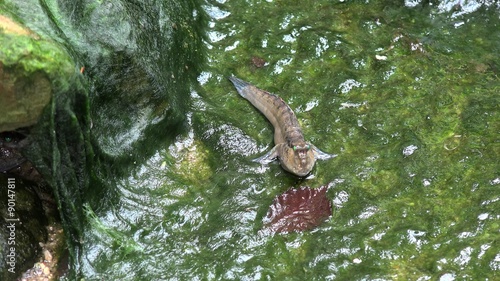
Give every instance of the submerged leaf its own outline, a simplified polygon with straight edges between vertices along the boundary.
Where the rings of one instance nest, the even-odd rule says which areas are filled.
[[[298,232],[311,229],[319,225],[332,214],[332,208],[331,201],[326,197],[327,185],[314,189],[307,187],[302,187],[299,189],[290,189],[284,193],[276,197],[273,201],[264,220],[264,228],[274,233],[285,233],[294,231]]]

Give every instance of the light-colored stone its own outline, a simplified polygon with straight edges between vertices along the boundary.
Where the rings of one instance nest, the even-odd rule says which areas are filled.
[[[46,249],[44,249],[43,252],[44,256],[44,260],[47,262],[51,262],[52,260],[52,254]]]

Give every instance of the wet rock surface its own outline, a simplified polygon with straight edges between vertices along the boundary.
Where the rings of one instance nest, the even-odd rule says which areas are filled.
[[[5,258],[0,262],[7,262],[0,271],[3,280],[16,280],[24,270],[21,280],[54,280],[58,274],[56,272],[59,258],[64,239],[64,234],[58,221],[59,216],[53,195],[46,183],[31,162],[22,155],[21,151],[28,143],[27,130],[4,132],[0,133],[0,170],[1,174],[0,191],[0,205],[3,219],[0,223],[2,230],[0,240],[1,253]],[[47,227],[47,223],[52,221],[51,225]]]
[[[19,150],[24,144],[25,140],[25,136],[20,133],[12,131],[13,132],[4,132],[0,133],[0,172],[6,172],[17,167],[26,161],[25,157],[21,153]]]
[[[0,221],[0,256],[5,257],[0,260],[0,275],[2,280],[13,280],[24,271],[31,267],[37,256],[41,253],[40,242],[44,242],[47,238],[47,234],[45,227],[47,220],[42,204],[30,184],[14,178],[10,175],[4,174],[0,174],[0,207],[2,218]]]
[[[59,275],[57,271],[60,254],[64,245],[64,234],[59,219],[59,215],[52,194],[43,182],[36,183],[23,179],[18,175],[7,173],[0,173],[0,206],[2,218],[0,222],[0,256],[5,257],[0,260],[0,280],[19,280],[22,273],[22,280],[53,280]],[[27,160],[25,163],[31,164]]]
[[[44,181],[42,177],[30,161],[29,161],[22,155],[21,151],[28,143],[27,133],[28,135],[28,129],[25,129],[17,131],[0,132],[0,172],[11,174],[36,183],[41,183]]]
[[[60,224],[56,223],[47,227],[48,237],[47,241],[44,243],[39,243],[42,250],[42,255],[38,258],[38,262],[35,263],[32,267],[22,274],[21,281],[37,281],[54,280],[61,274],[58,270],[58,264],[60,261],[60,257],[61,249],[63,245],[63,238],[64,234]]]

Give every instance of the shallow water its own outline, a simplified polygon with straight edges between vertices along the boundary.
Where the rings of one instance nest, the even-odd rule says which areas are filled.
[[[498,157],[499,23],[498,7],[484,5],[471,9],[450,4],[405,6],[393,2],[362,3],[321,1],[293,4],[277,1],[212,1],[203,6],[209,17],[207,33],[208,64],[198,78],[201,86],[192,91],[193,107],[189,117],[190,132],[172,145],[161,149],[134,173],[118,183],[115,205],[97,216],[103,225],[87,230],[87,241],[100,241],[87,244],[85,276],[111,276],[128,280],[150,279],[307,280],[492,280],[500,268],[498,241],[500,185]],[[308,180],[300,180],[283,171],[277,164],[264,167],[249,161],[272,148],[272,128],[265,118],[240,97],[226,78],[234,75],[279,95],[295,110],[307,139],[323,150],[338,155],[336,159],[319,162]],[[301,186],[330,185],[328,195],[334,203],[334,213],[331,219],[314,231],[273,236],[261,233],[262,221],[273,198],[289,188]],[[265,60],[265,66],[254,63],[256,57]]]
[[[259,248],[248,244],[230,250],[236,259],[244,257],[242,264],[220,260],[216,263],[231,271],[235,279],[285,278],[301,280],[339,279],[344,280],[459,280],[492,279],[499,269],[498,225],[499,176],[498,111],[500,84],[498,78],[498,7],[475,6],[471,4],[461,7],[449,4],[406,6],[388,2],[364,3],[347,3],[322,1],[294,4],[279,2],[247,1],[245,5],[228,2],[223,5],[215,3],[207,9],[210,16],[209,45],[210,67],[199,77],[204,89],[200,94],[208,109],[200,115],[198,134],[217,151],[222,150],[221,162],[245,167],[218,167],[221,172],[236,169],[247,174],[244,179],[228,182],[226,188],[244,192],[248,186],[266,187],[253,204],[258,208],[252,222],[258,226],[269,198],[291,186],[331,184],[329,194],[336,206],[331,220],[313,232],[262,238]],[[299,183],[273,164],[261,174],[254,166],[247,160],[271,148],[272,135],[270,125],[247,102],[238,97],[225,78],[233,74],[281,96],[296,111],[307,138],[323,150],[340,155],[332,161],[318,162],[312,179]],[[213,122],[206,119],[211,112],[215,121],[225,115],[232,116],[226,121],[233,130],[225,130],[206,136]],[[243,139],[241,151],[234,151],[234,143],[223,145],[226,138],[236,139],[234,130],[242,130]],[[267,61],[263,68],[252,63],[253,56]]]
[[[132,152],[128,146],[144,137],[143,131],[163,107],[149,107],[136,113],[132,123],[106,124],[105,106],[94,114],[96,144],[107,155],[130,158],[133,164],[120,162],[91,182],[96,193],[88,194],[84,208],[89,221],[85,226],[80,263],[74,265],[89,280],[494,280],[500,269],[499,231],[500,221],[499,109],[500,11],[499,6],[469,2],[461,7],[456,0],[425,5],[422,1],[335,1],[219,1],[206,1],[202,7],[208,18],[205,41],[207,64],[201,64],[197,84],[192,84],[186,131],[172,142],[149,140]],[[227,79],[231,74],[282,97],[296,113],[307,139],[323,151],[339,155],[332,160],[318,161],[309,179],[300,180],[283,171],[278,164],[263,166],[250,161],[272,148],[272,127],[265,118],[238,94]],[[329,185],[328,195],[334,203],[333,217],[314,230],[300,233],[273,235],[260,232],[266,212],[274,197],[290,188],[304,185],[315,187]],[[155,77],[165,75],[153,66],[148,73]],[[106,100],[98,96],[93,100],[105,104]],[[134,84],[133,90],[145,92]]]

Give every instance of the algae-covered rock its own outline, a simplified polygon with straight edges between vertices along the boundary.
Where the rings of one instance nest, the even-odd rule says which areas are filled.
[[[0,60],[0,113],[0,132],[7,131],[36,124],[44,108],[49,102],[52,96],[54,81],[74,72],[69,56],[56,43],[42,39],[31,31],[7,17],[0,15]]]
[[[8,221],[11,215],[7,211],[10,203],[3,199],[0,203],[3,219],[0,223],[0,258],[0,280],[14,280],[29,268],[37,268],[34,262],[41,259],[40,243],[47,245],[47,235],[46,228],[47,220],[57,220],[52,209],[46,214],[46,199],[50,202],[55,200],[50,192],[46,194],[39,193],[41,185],[35,189],[23,184],[20,178],[29,179],[38,184],[43,181],[46,188],[54,188],[57,184],[52,175],[64,167],[72,165],[61,165],[59,161],[68,154],[66,141],[77,147],[81,147],[82,138],[79,133],[83,128],[74,121],[81,111],[86,112],[86,92],[81,87],[81,78],[75,68],[73,60],[59,42],[48,40],[46,35],[39,36],[6,16],[0,15],[0,132],[0,171],[11,173],[7,176],[19,181],[15,188],[15,193],[7,193],[13,190],[2,189],[7,181],[7,177],[0,177],[0,198],[15,198],[15,217],[18,221]],[[65,180],[58,178],[57,183],[63,185],[65,181],[80,182],[84,180],[74,180],[70,173],[65,172]],[[68,193],[76,202],[79,188],[73,183]],[[13,252],[8,239],[15,233],[15,257],[9,257]],[[65,150],[60,152],[51,140],[57,140],[63,143]],[[72,112],[72,104],[78,103],[78,113]],[[15,232],[7,229],[16,222]],[[73,208],[62,205],[61,209],[67,210]],[[62,220],[69,220],[63,211]],[[77,148],[70,151],[78,154]],[[54,189],[54,194],[58,195],[58,190]],[[51,247],[44,246],[44,251]],[[75,96],[81,97],[77,102]],[[19,127],[30,127],[17,130]]]

